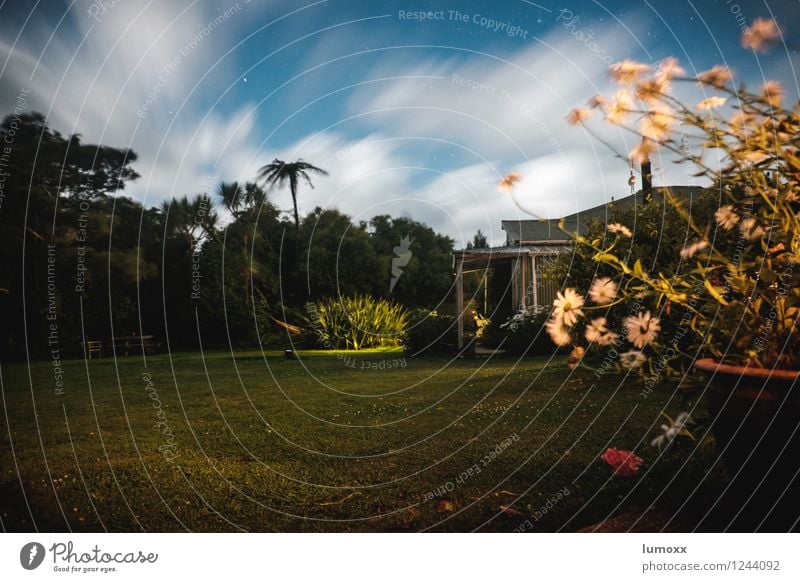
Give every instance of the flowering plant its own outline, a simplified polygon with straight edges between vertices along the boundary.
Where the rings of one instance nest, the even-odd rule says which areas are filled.
[[[626,477],[634,476],[638,474],[640,467],[645,462],[631,451],[609,448],[601,457],[614,471],[615,475]]]
[[[696,176],[705,178],[719,205],[708,222],[698,222],[683,200],[667,192],[667,201],[681,216],[686,235],[675,272],[662,272],[656,264],[649,273],[640,260],[631,265],[622,250],[637,239],[633,225],[608,224],[608,237],[591,239],[575,234],[575,244],[588,250],[596,263],[615,275],[595,278],[587,292],[592,305],[572,287],[559,294],[546,330],[558,346],[576,345],[584,339],[592,346],[617,346],[623,341],[632,348],[618,360],[622,366],[636,369],[652,381],[663,374],[678,373],[682,378],[692,362],[703,356],[743,365],[792,370],[800,369],[800,334],[795,332],[800,312],[800,268],[796,267],[800,250],[800,108],[784,109],[781,84],[769,80],[756,92],[732,86],[733,73],[722,65],[688,78],[676,59],[667,58],[656,67],[627,61],[613,65],[609,72],[620,88],[612,99],[597,95],[589,101],[589,109],[573,109],[567,120],[592,132],[589,120],[594,112],[603,113],[605,121],[633,134],[636,144],[627,156],[633,162],[649,161],[651,156],[664,155],[696,169]],[[743,46],[763,51],[781,35],[774,21],[758,20],[743,35]],[[702,98],[692,107],[685,105],[674,96],[672,84],[687,81],[700,89]],[[619,304],[629,311],[617,329],[611,329],[606,313]],[[589,312],[607,310],[596,317]]]
[[[497,348],[507,353],[521,355],[536,355],[553,354],[554,348],[547,335],[543,330],[543,326],[549,314],[549,309],[525,308],[521,307],[518,311],[504,321],[498,318],[487,327],[481,339],[484,346]]]
[[[541,309],[534,306],[527,307],[522,307],[509,318],[505,322],[501,323],[499,327],[503,329],[508,329],[512,331],[518,331],[529,321],[542,313]]]

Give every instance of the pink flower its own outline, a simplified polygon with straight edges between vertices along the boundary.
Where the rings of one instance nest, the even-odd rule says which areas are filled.
[[[614,469],[616,475],[623,476],[633,476],[637,474],[644,461],[639,457],[635,455],[632,451],[628,451],[610,448],[602,455],[601,459]]]

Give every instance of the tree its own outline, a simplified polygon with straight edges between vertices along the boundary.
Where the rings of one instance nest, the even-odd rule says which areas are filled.
[[[300,223],[297,202],[297,190],[300,179],[304,179],[311,188],[314,188],[309,172],[328,176],[328,172],[311,164],[305,162],[301,159],[292,163],[288,163],[275,159],[271,163],[260,168],[258,175],[259,179],[263,180],[271,187],[277,184],[280,188],[288,181],[292,198],[295,224],[296,230],[299,230]]]
[[[82,225],[99,224],[102,211],[110,210],[110,193],[123,189],[126,181],[139,177],[129,165],[136,160],[136,154],[129,150],[82,143],[79,134],[65,137],[48,126],[42,113],[7,116],[0,124],[0,143],[4,144],[0,245],[3,250],[0,267],[0,351],[6,354],[21,354],[27,350],[29,355],[36,356],[53,349],[48,337],[51,321],[46,318],[60,315],[58,336],[65,341],[68,330],[63,307],[66,296],[75,297],[77,265],[86,267],[94,250],[89,239],[98,232]],[[105,236],[107,251],[109,238]]]
[[[302,260],[296,269],[302,278],[297,288],[298,296],[304,300],[365,294],[373,295],[375,291],[375,274],[380,268],[367,231],[352,224],[350,217],[336,210],[324,210],[318,207],[304,218],[301,225]]]
[[[370,239],[380,266],[375,272],[377,290],[384,296],[389,297],[409,307],[425,307],[429,309],[442,309],[450,305],[449,296],[452,283],[452,260],[453,240],[437,233],[427,225],[408,218],[392,218],[385,215],[377,215],[370,222],[372,233]],[[397,278],[395,286],[391,288],[392,270],[392,263],[396,256],[395,249],[404,239],[411,241],[408,249],[411,253],[411,257],[402,269],[402,275]]]
[[[244,201],[243,190],[240,184],[236,181],[228,183],[223,181],[218,185],[216,194],[221,200],[223,205],[231,214],[235,219],[238,215],[241,207]]]
[[[486,237],[484,233],[479,229],[474,236],[473,241],[467,243],[467,249],[478,249],[489,248],[488,242]]]

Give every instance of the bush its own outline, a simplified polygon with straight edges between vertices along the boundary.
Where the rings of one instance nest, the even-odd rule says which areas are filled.
[[[553,353],[555,348],[544,328],[548,315],[547,311],[536,313],[532,311],[520,311],[507,321],[500,323],[493,322],[485,329],[482,345],[501,349],[511,354],[520,355],[549,355]]]
[[[357,296],[349,298],[328,299],[320,303],[311,314],[311,325],[319,341],[324,347],[332,349],[349,349],[356,350],[380,347],[391,347],[400,345],[408,323],[408,313],[403,306],[382,299],[378,300],[368,296]]]
[[[441,314],[435,311],[420,309],[412,313],[410,324],[405,335],[405,344],[406,350],[411,356],[419,355],[423,353],[436,354],[448,353],[457,350],[457,322],[455,317],[451,315]]]

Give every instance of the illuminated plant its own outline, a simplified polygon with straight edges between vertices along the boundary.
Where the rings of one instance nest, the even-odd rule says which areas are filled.
[[[688,78],[676,60],[669,57],[655,67],[626,60],[611,67],[610,74],[620,87],[613,97],[597,96],[589,100],[588,109],[572,110],[567,119],[593,133],[591,118],[601,113],[605,121],[632,135],[636,144],[626,157],[634,164],[660,154],[696,168],[696,176],[705,178],[719,205],[708,223],[698,223],[684,200],[667,192],[667,201],[683,220],[688,233],[676,272],[648,272],[639,260],[630,265],[622,249],[636,241],[634,225],[608,224],[608,237],[574,236],[575,244],[590,253],[595,262],[616,275],[587,282],[588,300],[574,288],[565,289],[556,301],[547,329],[556,345],[587,345],[621,354],[617,365],[637,370],[652,381],[663,375],[684,375],[694,361],[705,356],[739,365],[792,370],[800,369],[800,340],[796,330],[800,309],[800,195],[799,108],[784,108],[782,87],[775,81],[767,81],[757,92],[732,86],[733,73],[722,65]],[[759,21],[745,34],[744,45],[761,50],[776,41],[777,25]],[[686,105],[673,96],[673,82],[691,83],[700,93],[695,104]],[[619,305],[628,313],[613,330],[605,317]]]
[[[368,296],[358,296],[329,299],[322,302],[317,306],[312,326],[321,343],[326,347],[334,349],[348,349],[357,350],[381,347],[391,347],[400,345],[408,322],[408,314],[404,307],[389,301]]]

